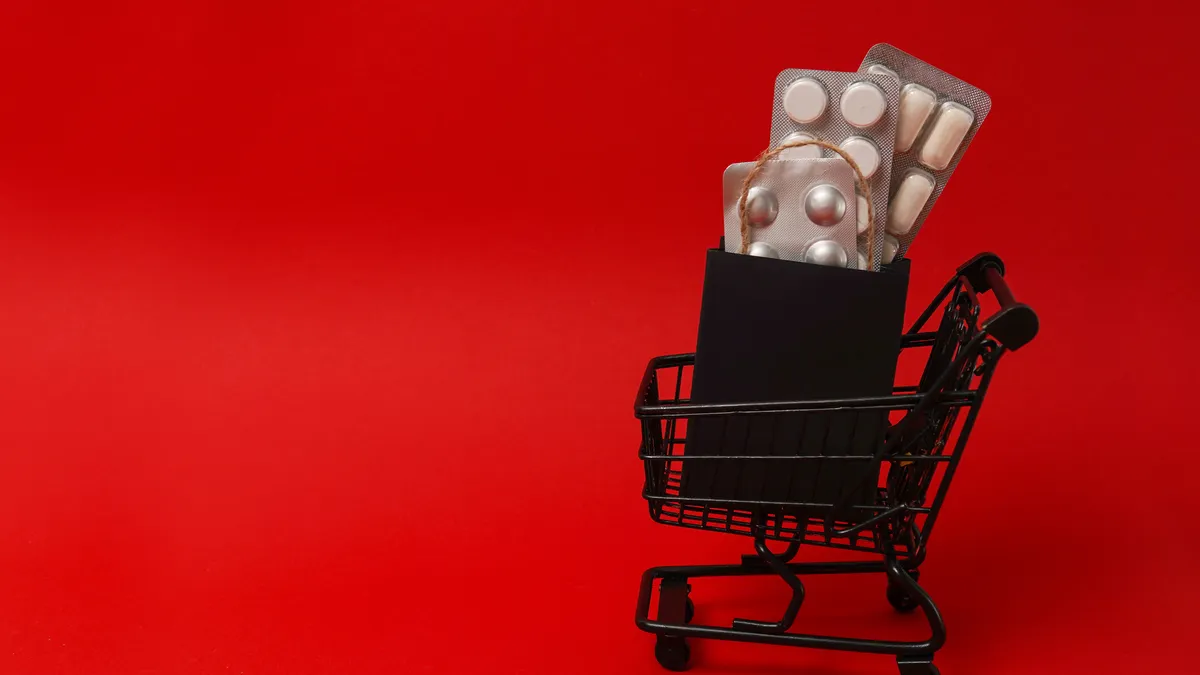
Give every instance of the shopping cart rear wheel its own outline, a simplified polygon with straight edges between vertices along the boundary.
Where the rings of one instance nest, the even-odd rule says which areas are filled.
[[[683,637],[659,635],[656,642],[655,655],[657,661],[665,669],[675,672],[682,672],[688,670],[690,658],[690,648]]]
[[[898,585],[889,580],[887,592],[887,599],[896,611],[903,613],[910,613],[920,605],[908,592]],[[919,571],[913,570],[908,573],[914,581],[918,581],[920,576]]]
[[[685,617],[684,619],[685,623],[690,624],[694,618],[695,612],[695,605],[690,597],[686,599],[685,610]]]

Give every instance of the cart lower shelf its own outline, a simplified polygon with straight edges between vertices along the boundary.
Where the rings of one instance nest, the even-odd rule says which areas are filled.
[[[896,559],[875,561],[792,563],[799,545],[790,546],[784,554],[774,554],[758,539],[755,555],[744,556],[740,564],[653,567],[642,575],[635,622],[641,630],[657,635],[655,655],[662,667],[672,671],[686,671],[690,664],[689,638],[712,639],[892,655],[896,656],[901,675],[939,675],[932,656],[945,642],[945,624],[934,602],[918,583],[919,571],[907,569]],[[932,637],[921,642],[909,642],[788,633],[804,598],[802,574],[885,573],[888,578],[887,599],[898,612],[910,612],[920,607],[928,621]],[[735,619],[730,626],[694,625],[694,605],[690,596],[690,580],[695,578],[757,576],[778,575],[792,588],[793,596],[781,621],[769,622]],[[653,620],[648,616],[656,579],[660,590],[657,617]]]

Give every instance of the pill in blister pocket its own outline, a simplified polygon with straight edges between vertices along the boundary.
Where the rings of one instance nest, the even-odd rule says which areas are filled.
[[[808,219],[820,226],[831,226],[841,222],[845,212],[846,203],[843,195],[834,186],[827,184],[821,184],[815,186],[808,191],[804,198],[804,209]]]
[[[888,207],[887,230],[893,233],[902,236],[907,234],[924,208],[936,185],[932,175],[917,169],[913,169],[906,173]]]
[[[866,198],[861,194],[856,194],[857,200],[856,214],[857,220],[857,234],[862,235],[866,233],[869,224],[868,215],[868,204]],[[861,265],[859,269],[864,269]]]
[[[898,99],[895,105],[895,153],[890,166],[889,199],[883,218],[888,231],[900,242],[897,257],[908,257],[907,252],[975,135],[991,110],[991,100],[985,91],[889,44],[876,44],[869,50],[860,67],[864,77],[878,76],[885,68],[900,75]],[[884,239],[881,235],[875,240],[882,246]],[[879,142],[886,152],[886,145]]]
[[[868,254],[872,268],[878,269],[882,253],[882,237],[886,227],[887,201],[891,193],[891,173],[901,82],[890,74],[799,69],[785,69],[775,78],[770,145],[777,149],[803,134],[830,144],[819,153],[810,146],[795,150],[783,150],[784,160],[793,158],[811,162],[824,158],[850,169],[841,159],[851,161],[865,185],[845,187],[841,182],[821,180],[806,184],[794,206],[774,185],[780,200],[780,215],[774,229],[787,219],[788,209],[803,205],[803,196],[817,182],[834,183],[846,201],[844,218],[833,228],[846,234],[858,230],[859,219],[868,211],[874,216],[864,229],[869,234],[872,247]],[[855,242],[831,235],[847,251],[849,267],[856,267]],[[803,259],[803,246],[793,250],[778,247],[784,260]],[[861,209],[854,195],[859,189],[870,195],[870,209]],[[816,100],[811,110],[804,110],[808,92]],[[812,232],[801,243],[827,236]],[[801,209],[801,220],[811,225],[818,227]],[[797,118],[815,118],[812,122],[798,122]],[[805,149],[813,154],[800,155]]]
[[[885,234],[883,242],[881,264],[886,265],[892,263],[895,259],[899,249],[900,244],[897,238],[889,234]],[[859,262],[859,269],[866,269],[866,254],[861,248],[857,251]]]
[[[867,72],[874,74],[887,76],[897,80],[901,79],[897,73],[889,68],[880,64],[874,64],[867,67]]]
[[[722,203],[726,251],[803,263],[808,248],[817,240],[831,240],[852,253],[856,243],[854,202],[847,201],[854,192],[854,175],[848,163],[838,157],[799,160],[777,160],[739,163],[728,167],[722,177]],[[777,211],[771,225],[764,227],[753,227],[750,222],[751,209],[741,200],[744,189],[747,197],[772,194]],[[746,182],[753,172],[756,183],[746,190]]]
[[[974,115],[970,109],[958,103],[947,102],[942,104],[929,132],[922,144],[918,159],[923,165],[938,171],[945,169],[949,164],[969,130],[974,120]]]
[[[765,188],[756,186],[751,188],[748,193],[745,206],[747,219],[752,227],[760,228],[768,226],[775,221],[778,214],[778,202],[776,196]]]
[[[894,260],[899,248],[899,242],[897,238],[889,234],[885,234],[884,238],[882,264],[890,264]]]
[[[799,147],[789,148],[781,152],[779,156],[780,159],[813,159],[820,158],[822,154],[822,150],[820,146],[814,145],[807,145]],[[780,143],[781,146],[796,142],[817,140],[812,136],[802,132],[795,132],[785,137]]]
[[[936,95],[931,90],[918,84],[911,83],[904,86],[901,90],[895,148],[897,153],[907,152],[910,148],[936,106]]]
[[[851,136],[841,143],[840,147],[852,157],[865,178],[869,180],[879,168],[881,160],[881,156],[877,147],[869,139],[858,136]]]
[[[785,113],[794,121],[801,124],[813,122],[821,117],[825,112],[828,102],[828,95],[823,85],[815,79],[806,77],[799,79],[789,84],[782,97],[782,103]]]
[[[841,113],[848,123],[859,128],[866,128],[874,125],[882,118],[887,108],[887,102],[884,92],[876,85],[870,82],[863,81],[850,84],[843,92],[840,102]]]
[[[780,256],[777,250],[772,246],[765,242],[752,242],[747,250],[748,254],[752,256],[778,259]]]
[[[834,240],[823,239],[812,243],[807,249],[804,255],[804,262],[828,266],[841,267],[846,267],[848,260],[846,250]]]

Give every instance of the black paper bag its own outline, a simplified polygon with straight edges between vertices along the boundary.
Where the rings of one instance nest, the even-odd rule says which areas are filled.
[[[900,261],[881,272],[860,271],[736,254],[715,249],[708,251],[691,396],[693,403],[740,403],[878,396],[891,394],[900,347],[908,280],[908,261]],[[689,418],[684,456],[873,456],[887,429],[887,411],[840,411],[780,413]],[[681,490],[682,497],[779,502],[870,504],[878,477],[866,474],[867,461],[707,460],[684,462]]]

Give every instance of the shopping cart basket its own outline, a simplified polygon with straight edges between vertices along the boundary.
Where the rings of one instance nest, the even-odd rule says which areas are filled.
[[[961,267],[900,341],[902,354],[928,349],[923,372],[917,385],[895,387],[889,397],[709,404],[692,403],[688,396],[694,353],[653,358],[640,384],[634,411],[642,426],[640,453],[645,468],[644,496],[652,519],[658,523],[751,536],[756,554],[743,556],[741,564],[655,567],[643,573],[636,615],[637,627],[657,635],[655,656],[668,670],[686,670],[690,656],[687,637],[896,655],[901,675],[937,675],[932,656],[945,642],[945,624],[931,597],[917,584],[931,534],[1000,356],[1025,345],[1037,334],[1038,320],[1032,309],[1015,301],[1005,281],[1003,262],[994,254],[981,254]],[[806,594],[799,575],[878,572],[887,574],[887,599],[898,612],[923,611],[932,635],[920,643],[788,633]],[[786,501],[720,497],[695,497],[684,487],[687,462],[718,462],[722,474],[789,463],[805,462],[804,471],[819,478],[823,469],[856,487],[830,498],[828,490],[819,491],[824,501]],[[781,619],[773,622],[735,619],[730,626],[694,625],[690,578],[770,575],[782,577],[793,594]],[[839,439],[799,456],[795,448],[755,445],[753,455],[738,454],[738,439],[754,432],[759,441],[781,422],[806,426],[806,438]],[[726,436],[729,451],[718,456],[685,454],[687,421],[703,417],[738,430]],[[879,431],[874,454],[852,453],[840,446],[846,435],[821,432],[848,420]],[[877,560],[811,563],[792,563],[802,544],[876,554]],[[982,321],[978,294],[991,290],[1000,309]],[[651,596],[656,579],[660,588],[657,617],[650,619]],[[784,552],[775,554],[768,546],[769,539],[787,543]],[[936,329],[925,328],[941,310]],[[776,445],[792,442],[790,434]]]

